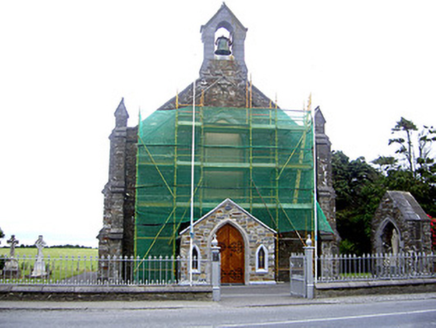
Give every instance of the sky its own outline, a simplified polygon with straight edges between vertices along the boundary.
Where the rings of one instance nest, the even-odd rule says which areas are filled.
[[[48,245],[75,244],[97,247],[96,237],[103,223],[103,196],[101,192],[108,179],[109,139],[115,120],[113,114],[123,96],[130,115],[129,126],[138,124],[138,111],[144,118],[198,77],[203,55],[200,29],[220,8],[222,0],[148,1],[142,0],[0,1],[0,105],[1,117],[0,140],[1,153],[0,168],[0,227],[6,235],[0,246],[13,234],[23,244],[33,244],[41,234]],[[352,159],[363,156],[370,161],[381,155],[393,155],[395,148],[388,146],[391,129],[402,116],[419,126],[436,124],[436,106],[434,99],[436,84],[435,2],[422,0],[407,1],[399,0],[304,0],[227,0],[226,4],[248,30],[245,43],[246,63],[254,85],[284,109],[303,109],[311,93],[313,108],[319,105],[327,121],[326,130],[334,150],[341,150]]]

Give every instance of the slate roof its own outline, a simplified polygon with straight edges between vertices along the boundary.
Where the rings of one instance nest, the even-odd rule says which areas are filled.
[[[409,192],[399,191],[387,191],[387,195],[393,200],[394,206],[399,209],[402,215],[406,221],[415,221],[419,220],[426,221],[430,220],[422,208],[413,196]]]

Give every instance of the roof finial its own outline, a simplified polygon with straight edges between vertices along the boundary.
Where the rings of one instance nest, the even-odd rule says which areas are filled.
[[[127,110],[124,103],[124,97],[122,97],[122,98],[114,114],[114,115],[116,118],[116,125],[117,127],[122,126],[127,126],[127,120],[129,117]]]

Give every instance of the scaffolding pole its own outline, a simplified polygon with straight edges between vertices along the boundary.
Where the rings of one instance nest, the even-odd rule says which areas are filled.
[[[313,204],[314,208],[314,248],[315,246],[314,253],[315,263],[314,267],[315,279],[315,283],[317,282],[318,264],[317,266],[318,254],[318,228],[317,205],[317,157],[316,146],[315,123],[315,116],[313,111],[311,111],[312,119],[313,144],[313,166],[314,184],[313,188],[314,198]]]
[[[196,112],[195,105],[195,79],[193,85],[193,100],[192,123],[192,133],[191,156],[191,199],[190,208],[191,206],[190,215],[190,246],[189,263],[189,267],[190,285],[191,287],[193,282],[192,269],[193,271],[192,265],[193,243],[194,233],[193,229],[194,205],[194,189],[195,155],[195,110]]]
[[[175,143],[174,152],[174,187],[173,208],[176,209],[177,207],[177,190],[178,182],[177,184],[178,174],[177,176],[178,170],[178,132],[179,126],[178,128],[179,113],[178,109],[176,109],[175,121],[174,134],[175,132],[174,139],[174,145]],[[176,211],[174,211],[173,230],[173,238],[176,234],[177,224],[177,215]],[[176,257],[176,244],[175,239],[174,237],[173,246],[173,256]],[[177,106],[178,108],[178,93],[177,95]]]

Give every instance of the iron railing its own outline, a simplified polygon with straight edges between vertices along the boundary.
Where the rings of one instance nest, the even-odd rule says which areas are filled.
[[[398,279],[429,278],[436,277],[436,255],[432,254],[409,252],[411,253],[385,254],[369,254],[361,256],[351,255],[323,255],[319,257],[319,267],[318,282],[345,281],[356,281],[375,280]]]
[[[52,257],[48,256],[43,258],[20,256],[12,258],[0,257],[0,284],[33,284],[56,285],[180,285],[193,284],[210,285],[211,281],[210,277],[211,265],[208,259],[194,260],[196,268],[191,276],[189,272],[189,259],[182,257],[150,257],[145,259],[130,257],[82,257],[78,256]]]

